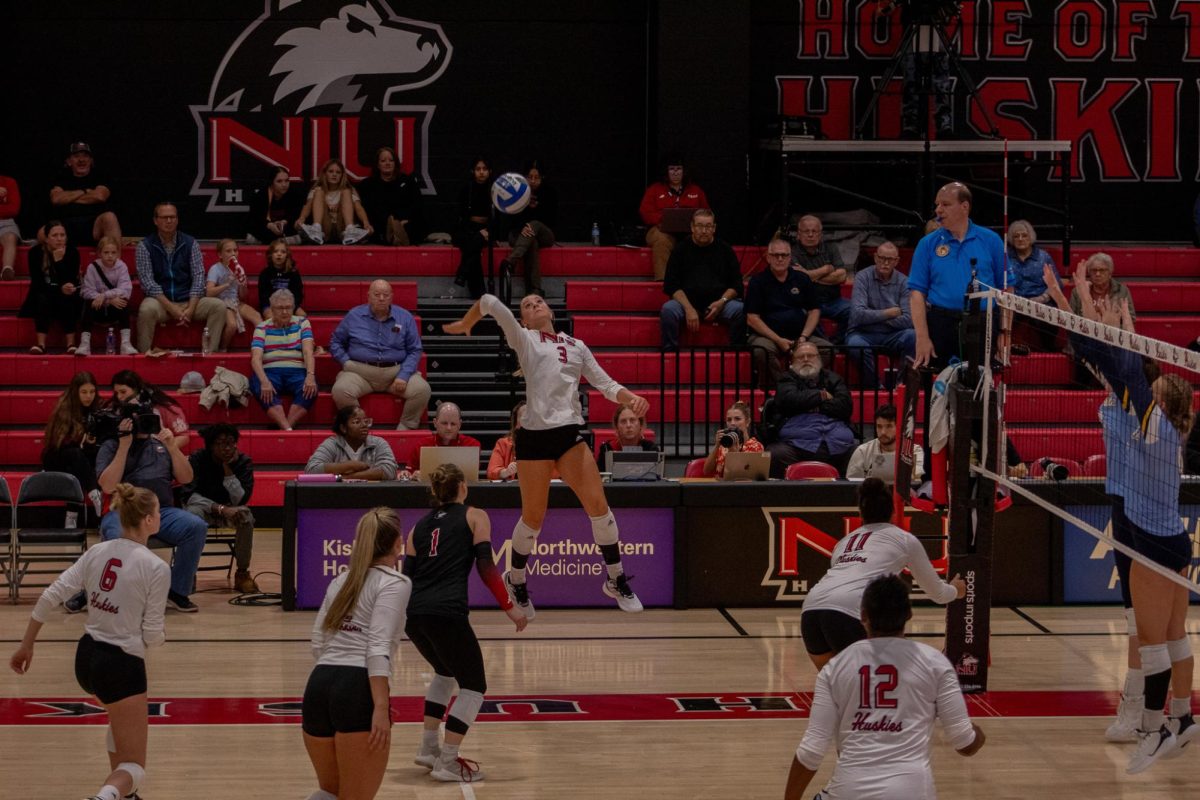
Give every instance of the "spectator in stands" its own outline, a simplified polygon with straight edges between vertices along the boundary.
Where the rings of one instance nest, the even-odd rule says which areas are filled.
[[[292,239],[294,244],[300,242],[293,221],[298,218],[301,205],[298,195],[293,189],[290,171],[285,167],[277,165],[267,186],[255,191],[250,200],[246,226],[248,244],[262,244],[279,238]]]
[[[1007,250],[1008,266],[1013,282],[1014,294],[1040,303],[1054,305],[1044,282],[1044,269],[1048,266],[1061,287],[1062,283],[1051,255],[1036,244],[1037,238],[1036,231],[1027,220],[1017,220],[1009,226],[1008,234],[1009,244]],[[1056,328],[1023,315],[1017,315],[1013,322],[1029,330],[1033,343],[1039,351],[1055,351]],[[1026,336],[1018,336],[1014,330],[1014,337],[1024,340]],[[1022,345],[1027,346],[1023,340]]]
[[[735,345],[745,342],[745,315],[742,301],[743,287],[739,263],[733,249],[727,243],[715,239],[716,226],[714,213],[706,208],[696,211],[691,222],[692,236],[673,250],[669,259],[663,286],[668,299],[661,308],[660,319],[663,350],[675,350],[679,346],[680,324],[685,323],[689,331],[695,333],[702,322],[724,321],[729,327],[730,341]]]
[[[789,244],[781,238],[775,238],[768,245],[766,255],[768,269],[754,275],[747,284],[745,307],[747,324],[750,330],[749,342],[762,389],[769,390],[774,388],[783,372],[782,359],[788,358],[796,341],[814,341],[820,347],[829,347],[829,342],[814,335],[820,320],[820,304],[815,295],[813,283],[802,270],[791,268],[792,251]]]
[[[69,241],[66,227],[60,221],[50,221],[43,228],[44,241],[32,247],[27,253],[30,281],[28,293],[19,311],[18,317],[33,319],[35,329],[35,343],[29,350],[30,354],[40,355],[46,352],[46,337],[53,323],[57,322],[64,331],[68,355],[75,352],[75,337],[80,315],[79,279],[80,263],[78,249]]]
[[[51,413],[45,429],[42,465],[44,470],[67,472],[77,478],[84,493],[92,502],[98,519],[101,511],[101,497],[98,490],[95,465],[99,448],[94,437],[88,433],[88,421],[91,414],[99,409],[98,386],[91,372],[82,371],[76,373],[58,399]]]
[[[646,420],[644,416],[639,416],[626,404],[620,404],[613,413],[614,439],[602,443],[598,452],[597,462],[602,471],[606,468],[607,454],[611,452],[634,451],[646,451],[657,452],[661,449],[655,441],[644,436]]]
[[[845,265],[837,248],[823,240],[823,224],[817,216],[805,215],[797,220],[797,240],[792,252],[793,262],[805,273],[815,286],[815,297],[820,306],[821,316],[835,321],[838,327],[835,334],[825,336],[837,345],[844,339],[850,316],[851,304],[841,295],[841,287],[853,274],[853,270]]]
[[[508,218],[508,241],[513,250],[502,264],[514,275],[516,262],[523,262],[525,268],[526,294],[543,295],[541,279],[539,250],[555,245],[555,235],[553,229],[557,224],[557,193],[553,186],[545,184],[543,171],[539,162],[535,160],[526,167],[525,173],[530,187],[531,197],[529,205],[519,213]]]
[[[251,363],[250,392],[257,397],[268,417],[282,430],[291,431],[317,400],[318,390],[315,374],[314,344],[309,319],[293,315],[294,300],[289,290],[281,289],[274,292],[270,299],[269,315],[255,327],[251,343]],[[284,413],[281,397],[286,394],[292,397],[291,407]]]
[[[1007,285],[1006,274],[1007,264],[1002,240],[997,234],[970,221],[972,194],[964,184],[953,182],[942,187],[936,197],[936,211],[941,227],[921,239],[915,250],[907,282],[911,291],[910,310],[916,335],[915,362],[917,367],[928,365],[940,370],[946,366],[950,357],[960,357],[959,328],[963,313],[964,299],[974,275],[982,285],[997,288]]]
[[[490,190],[491,165],[487,158],[477,157],[472,162],[472,178],[460,191],[458,197],[458,208],[459,216],[453,239],[454,245],[460,249],[460,261],[455,278],[456,285],[467,287],[470,295],[474,300],[482,297],[484,290],[482,255],[491,235],[489,228],[492,205]]]
[[[305,467],[305,472],[311,474],[335,474],[344,479],[367,480],[392,480],[396,478],[397,465],[392,449],[384,439],[368,434],[373,422],[358,405],[350,405],[337,410],[332,428],[334,435],[327,438],[315,451]]]
[[[114,374],[112,380],[113,397],[109,404],[110,407],[117,408],[126,403],[136,402],[139,397],[151,403],[160,419],[161,426],[178,435],[186,434],[190,427],[181,407],[174,399],[152,384],[147,382],[137,373],[131,370],[121,370]]]
[[[220,300],[226,306],[226,319],[219,350],[226,351],[235,335],[245,330],[246,323],[256,327],[262,320],[261,313],[245,302],[248,280],[244,270],[238,261],[238,243],[232,239],[222,239],[217,246],[218,261],[209,268],[206,281],[206,296]]]
[[[516,477],[518,468],[516,459],[514,442],[516,430],[520,428],[520,413],[526,404],[525,400],[519,400],[510,413],[510,429],[508,435],[499,438],[492,450],[487,469],[487,479],[492,480],[511,480]]]
[[[17,248],[21,238],[16,218],[20,210],[21,202],[18,186],[14,178],[0,174],[0,280],[11,280],[15,278],[15,263]]]
[[[419,371],[422,349],[420,335],[415,321],[408,311],[392,303],[393,289],[386,280],[378,279],[370,284],[367,303],[351,309],[335,329],[330,344],[330,353],[341,367],[332,388],[333,401],[338,408],[357,405],[359,398],[373,392],[386,392],[404,404],[398,429],[419,429],[430,398],[429,385]]]
[[[711,205],[703,190],[691,180],[679,155],[670,155],[666,160],[664,179],[650,185],[645,191],[639,209],[642,222],[649,227],[646,234],[646,243],[651,247],[655,279],[660,280],[665,277],[669,258],[676,244],[676,236],[661,229],[664,209],[673,208],[710,209]]]
[[[357,188],[369,216],[370,225],[373,230],[373,240],[383,244],[398,246],[409,246],[420,241],[417,234],[421,211],[421,189],[417,177],[400,169],[396,152],[392,147],[384,146],[376,151],[375,164],[371,175],[358,184]]]
[[[876,438],[865,442],[855,449],[846,468],[846,477],[852,479],[877,478],[890,485],[895,482],[896,443],[897,439],[897,411],[894,405],[888,404],[877,407],[874,417],[874,427]],[[913,450],[914,463],[911,477],[914,483],[919,483],[924,475],[923,448],[916,446]]]
[[[791,370],[781,378],[774,400],[774,415],[782,421],[778,442],[770,443],[772,477],[783,478],[788,466],[801,461],[819,461],[833,465],[843,477],[856,443],[849,425],[852,409],[851,395],[844,381],[834,372],[822,368],[817,347],[811,343],[798,343],[793,352]]]
[[[219,299],[205,297],[205,272],[200,247],[194,238],[178,230],[178,211],[174,204],[165,202],[154,205],[154,222],[156,231],[143,239],[136,247],[136,267],[144,297],[138,311],[138,351],[144,353],[151,351],[156,328],[169,320],[177,326],[190,327],[194,320],[201,321],[208,330],[210,345],[221,342],[225,324],[225,306]]]
[[[295,314],[302,317],[309,316],[303,307],[304,295],[303,280],[286,240],[279,238],[271,242],[267,250],[267,263],[259,274],[258,291],[258,307],[266,314],[270,304],[270,299],[277,290],[286,289],[292,294],[296,305]]]
[[[315,180],[297,220],[296,227],[301,237],[319,245],[337,243],[352,245],[364,240],[371,234],[372,230],[368,215],[363,207],[358,193],[349,181],[344,165],[338,158],[326,160],[322,167],[319,177]],[[311,224],[305,224],[307,219],[311,219]],[[356,218],[362,225],[355,225]]]
[[[132,345],[130,323],[132,283],[128,267],[120,257],[120,241],[107,236],[101,238],[98,247],[98,256],[82,273],[83,317],[81,323],[80,344],[76,351],[77,356],[87,356],[91,354],[91,331],[94,326],[108,327],[110,332],[115,326],[120,332],[119,354],[124,355],[136,355],[139,351]]]
[[[435,417],[433,423],[433,429],[430,433],[428,440],[418,440],[417,448],[433,446],[450,447],[481,447],[479,440],[467,434],[461,433],[462,423],[461,409],[455,403],[448,401],[437,402]]]
[[[1089,287],[1075,286],[1070,297],[1070,307],[1075,314],[1082,315],[1082,305],[1085,292],[1089,301],[1098,309],[1104,306],[1114,309],[1120,309],[1123,303],[1127,303],[1131,319],[1136,321],[1136,313],[1132,297],[1127,287],[1113,278],[1114,264],[1111,256],[1103,252],[1097,252],[1088,257],[1084,263],[1088,278]]]
[[[763,452],[763,445],[751,432],[751,408],[743,401],[735,401],[725,414],[725,426],[717,430],[714,439],[714,446],[705,459],[704,475],[721,478],[724,473],[726,455],[730,452]],[[722,442],[723,436],[729,433],[733,434],[733,447],[726,447]]]
[[[253,464],[251,458],[238,450],[239,430],[229,423],[218,423],[208,427],[201,432],[205,447],[190,454],[189,459],[194,478],[185,490],[185,509],[213,526],[235,528],[234,558],[236,563],[234,587],[240,594],[258,593],[259,589],[250,572],[255,520],[249,506],[254,484]]]
[[[899,251],[892,242],[884,242],[876,248],[873,266],[857,273],[855,277],[848,328],[845,341],[846,346],[859,349],[848,354],[859,364],[863,388],[875,388],[877,384],[875,347],[910,358],[914,357],[916,338],[910,311],[910,292],[906,276],[898,271]]]
[[[176,506],[172,483],[188,484],[194,479],[192,468],[181,449],[187,437],[174,435],[166,426],[156,434],[133,433],[133,419],[127,418],[121,421],[119,428],[123,435],[101,442],[96,464],[99,488],[110,495],[119,483],[129,483],[153,491],[160,502],[161,524],[156,538],[175,548],[171,566],[171,584],[168,594],[167,607],[183,612],[196,612],[199,608],[188,598],[194,587],[196,573],[207,536],[207,525],[203,519]],[[103,541],[121,536],[121,524],[116,512],[110,511],[101,518],[100,530]]]
[[[77,142],[70,145],[65,165],[56,177],[50,193],[50,200],[56,214],[66,225],[68,236],[75,245],[90,245],[105,235],[121,241],[122,233],[118,220],[110,205],[111,192],[106,176],[94,168],[93,156],[88,143]]]

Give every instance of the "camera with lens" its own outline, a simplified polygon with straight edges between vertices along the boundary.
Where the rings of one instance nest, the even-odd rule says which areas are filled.
[[[126,419],[131,419],[133,423],[132,435],[155,435],[161,430],[161,420],[153,406],[152,400],[148,392],[143,391],[136,397],[117,406],[103,409],[89,415],[86,424],[87,433],[98,442],[116,438],[122,434],[119,430],[120,423]]]
[[[744,435],[741,429],[737,428],[727,428],[719,431],[718,438],[718,444],[727,449],[733,449],[735,446],[740,447],[744,442]]]

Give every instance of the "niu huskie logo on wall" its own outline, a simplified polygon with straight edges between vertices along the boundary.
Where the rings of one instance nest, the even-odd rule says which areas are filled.
[[[396,16],[386,0],[267,0],[265,12],[237,37],[217,69],[206,105],[191,107],[198,134],[198,164],[191,195],[209,197],[207,210],[230,212],[247,210],[247,188],[266,184],[270,166],[286,166],[296,182],[313,178],[328,158],[340,158],[354,180],[368,176],[375,149],[386,144],[396,149],[400,169],[420,177],[424,194],[435,193],[428,174],[428,127],[436,106],[402,104],[403,94],[433,84],[448,67],[453,49],[439,25]]]

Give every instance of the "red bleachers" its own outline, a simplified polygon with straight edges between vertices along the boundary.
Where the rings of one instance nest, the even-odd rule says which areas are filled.
[[[676,380],[676,355],[669,353],[664,356],[657,351],[650,352],[599,352],[594,354],[599,364],[614,379],[624,384],[658,384],[663,377],[661,373],[665,357],[666,380],[670,384]],[[678,379],[681,384],[733,382],[737,376],[744,383],[748,381],[750,374],[750,358],[748,353],[699,353],[694,359],[687,356],[679,358]]]
[[[601,316],[575,315],[573,319],[573,333],[591,348],[604,347],[637,347],[655,349],[661,346],[661,328],[658,316]],[[681,342],[690,345],[729,345],[728,327],[715,323],[701,324],[698,333],[692,333],[683,328],[681,332]]]
[[[1104,451],[1100,429],[1097,425],[1090,427],[1063,427],[1009,428],[1007,432],[1022,460],[1028,462],[1044,456],[1057,455],[1083,463],[1090,456]]]

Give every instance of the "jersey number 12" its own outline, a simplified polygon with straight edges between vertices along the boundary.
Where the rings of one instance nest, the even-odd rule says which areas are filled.
[[[874,675],[880,679],[872,688],[872,670],[870,665],[864,665],[859,669],[860,685],[860,708],[895,709],[898,704],[896,698],[890,694],[898,687],[898,670],[894,665],[888,664],[875,666]]]

